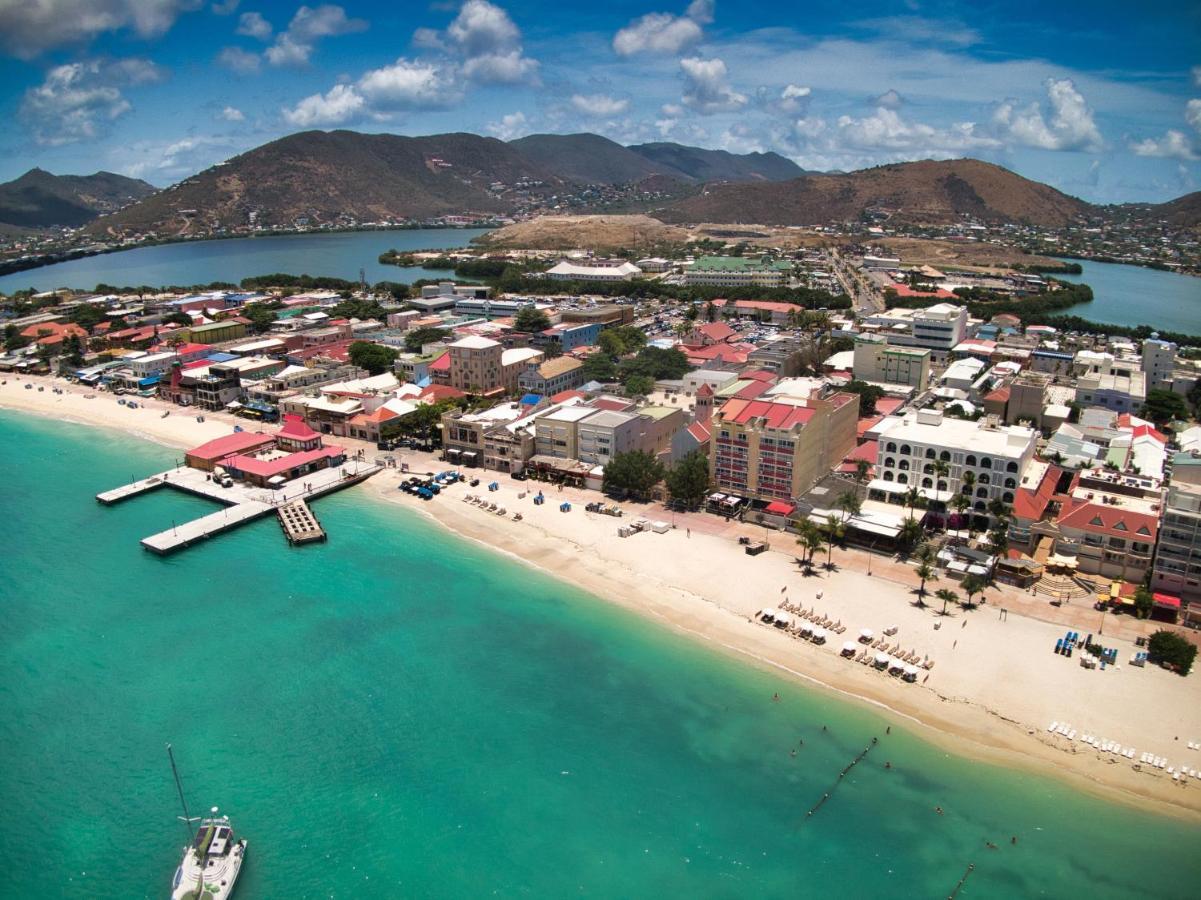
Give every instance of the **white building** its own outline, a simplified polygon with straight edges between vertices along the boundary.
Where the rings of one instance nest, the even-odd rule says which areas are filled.
[[[1169,386],[1177,363],[1177,348],[1176,344],[1159,339],[1154,335],[1143,342],[1141,360],[1141,370],[1145,377],[1146,387],[1152,389]]]
[[[879,384],[908,386],[924,392],[929,382],[931,352],[927,349],[891,346],[878,339],[865,337],[856,340],[853,352],[853,374],[856,379]]]
[[[589,260],[582,262],[562,260],[544,274],[551,280],[570,281],[617,282],[630,280],[642,276],[642,270],[632,263],[622,260]]]

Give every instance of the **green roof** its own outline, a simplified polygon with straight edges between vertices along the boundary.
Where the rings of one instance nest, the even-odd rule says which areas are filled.
[[[761,260],[752,258],[728,256],[707,256],[696,260],[692,267],[695,270],[745,271],[755,269],[789,271],[793,268],[792,263],[785,261],[774,261],[765,263]]]
[[[660,406],[644,406],[636,410],[637,413],[647,416],[657,421],[666,418],[679,411],[675,408]]]

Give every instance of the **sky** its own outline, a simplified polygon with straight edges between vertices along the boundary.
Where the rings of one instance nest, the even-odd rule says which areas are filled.
[[[774,150],[810,170],[850,170],[898,161],[976,156],[1094,202],[1164,201],[1201,187],[1201,2],[950,0],[760,2],[756,0],[626,0],[581,4],[505,0],[292,2],[284,0],[0,0],[0,114],[9,126],[0,133],[0,181],[37,166],[62,175],[109,170],[165,186],[243,151],[296,131],[339,128],[408,134],[468,131],[508,139],[532,133],[593,131],[625,144],[664,140],[737,152]]]

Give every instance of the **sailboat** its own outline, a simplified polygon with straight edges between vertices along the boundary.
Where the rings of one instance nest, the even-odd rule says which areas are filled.
[[[183,858],[175,873],[172,884],[172,900],[227,900],[232,894],[245,856],[247,841],[243,838],[236,838],[228,815],[219,815],[219,807],[212,807],[209,816],[192,818],[189,814],[171,745],[167,744],[167,748],[176,785],[183,812],[182,820],[188,834],[188,842],[183,849]],[[193,823],[199,823],[199,827],[193,830]]]

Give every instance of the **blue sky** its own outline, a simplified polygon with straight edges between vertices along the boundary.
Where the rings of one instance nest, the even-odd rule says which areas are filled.
[[[0,112],[9,126],[0,136],[0,178],[9,179],[36,165],[61,174],[109,169],[165,185],[268,140],[310,127],[418,134],[463,130],[509,138],[536,132],[596,131],[624,143],[666,140],[736,151],[775,150],[814,170],[852,169],[900,160],[970,156],[986,159],[1095,202],[1163,200],[1198,189],[1201,178],[1201,4],[1157,2],[883,2],[679,0],[588,4],[477,0],[426,3],[346,1],[340,4],[236,0],[0,0]]]

